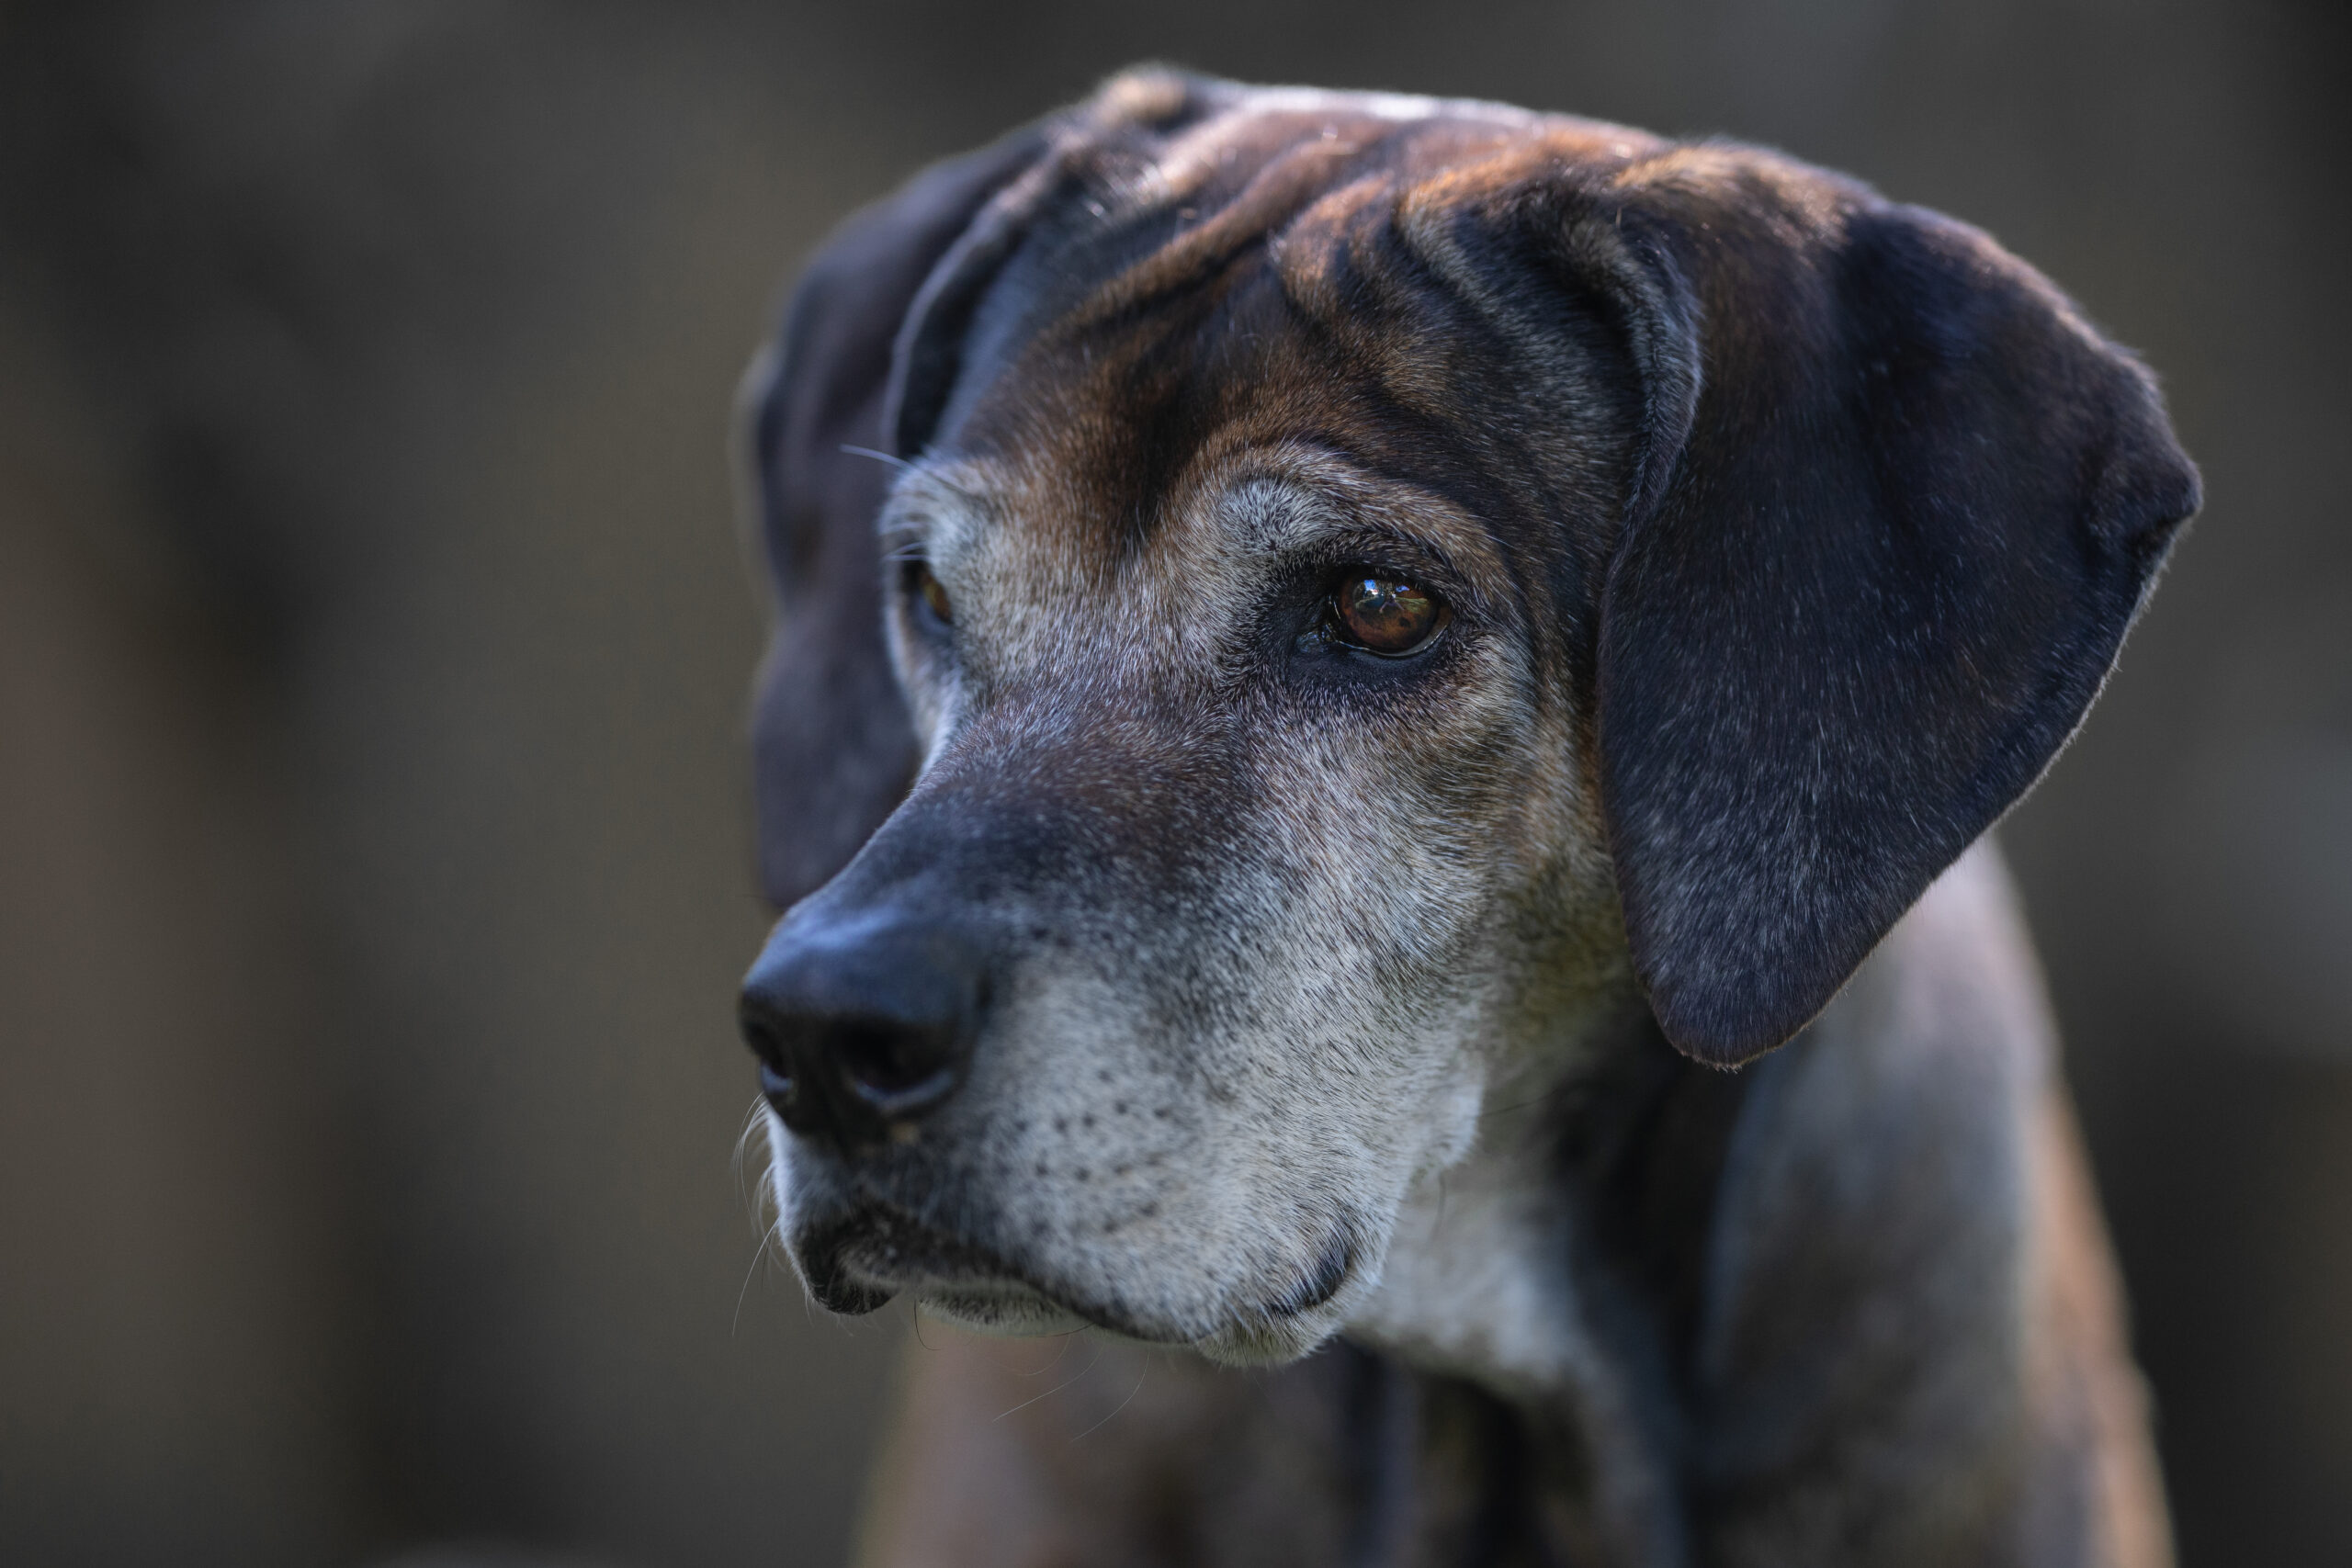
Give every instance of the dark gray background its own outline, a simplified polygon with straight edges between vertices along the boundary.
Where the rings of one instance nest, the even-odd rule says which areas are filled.
[[[32,1564],[316,1564],[472,1539],[638,1564],[831,1563],[841,1557],[904,1318],[845,1327],[811,1316],[789,1279],[763,1267],[731,1155],[754,1085],[730,1026],[732,987],[764,923],[748,871],[741,695],[762,625],[731,527],[726,436],[732,382],[797,259],[854,203],[1146,56],[1252,77],[1468,94],[1775,143],[1986,225],[2160,369],[2211,498],[2086,733],[2007,831],[2052,975],[2154,1385],[2188,1563],[2352,1562],[2352,568],[2346,8],[2263,0],[1679,0],[1654,6],[1359,4],[597,6],[249,2],[0,6],[0,1562]]]

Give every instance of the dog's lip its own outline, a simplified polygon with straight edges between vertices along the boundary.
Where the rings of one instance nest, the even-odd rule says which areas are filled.
[[[828,1223],[796,1245],[812,1294],[830,1310],[851,1316],[876,1310],[905,1292],[949,1308],[976,1302],[1003,1306],[1024,1302],[1134,1341],[1170,1346],[1198,1345],[1220,1337],[1222,1331],[1209,1325],[1187,1327],[1141,1317],[1119,1303],[1092,1300],[1044,1280],[989,1247],[942,1229],[884,1201],[869,1200]],[[1261,1310],[1273,1322],[1304,1318],[1335,1299],[1353,1272],[1360,1247],[1355,1233],[1343,1227],[1329,1237],[1312,1269]]]
[[[1327,1240],[1311,1272],[1302,1278],[1291,1291],[1269,1304],[1269,1312],[1276,1317],[1290,1318],[1300,1316],[1329,1303],[1341,1292],[1352,1269],[1357,1248],[1355,1237],[1345,1228],[1337,1231]]]
[[[992,1250],[941,1230],[886,1205],[871,1204],[843,1225],[835,1248],[842,1268],[879,1288],[896,1291],[935,1284],[967,1287],[1012,1284],[1045,1294],[1024,1273]]]
[[[884,1202],[869,1201],[828,1224],[796,1246],[811,1292],[827,1309],[851,1315],[874,1311],[903,1292],[1000,1299],[1027,1297],[1046,1307],[1130,1339],[1167,1345],[1190,1344],[1198,1336],[1142,1320],[1118,1305],[1088,1301],[1012,1262],[991,1248],[938,1228]]]

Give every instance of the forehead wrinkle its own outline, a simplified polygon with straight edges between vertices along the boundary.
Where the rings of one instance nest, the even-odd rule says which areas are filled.
[[[1067,338],[1099,333],[1174,296],[1216,285],[1251,251],[1329,253],[1367,212],[1393,210],[1404,191],[1455,160],[1510,144],[1517,128],[1485,114],[1436,119],[1440,110],[1480,111],[1488,106],[1420,100],[1414,114],[1393,114],[1301,104],[1293,115],[1253,109],[1241,131],[1220,118],[1204,123],[1162,153],[1151,186],[1152,207],[1187,220],[1167,243],[1116,271],[1050,323],[1049,333]],[[1237,135],[1246,137],[1237,188],[1220,194],[1215,185],[1237,166],[1227,159]]]
[[[1299,105],[1292,114],[1256,108],[1244,117],[1208,120],[1161,153],[1153,195],[1159,208],[1182,208],[1187,222],[1169,243],[1112,276],[1058,324],[1087,331],[1146,307],[1159,295],[1199,286],[1249,250],[1278,243],[1289,229],[1327,225],[1338,215],[1394,190],[1400,173],[1409,178],[1437,144],[1499,136],[1499,127],[1451,125],[1433,138],[1425,116],[1384,114],[1334,105]],[[1231,175],[1239,176],[1226,192],[1216,187]]]
[[[1230,205],[1114,276],[1058,325],[1069,332],[1091,331],[1143,310],[1164,297],[1212,284],[1247,253],[1265,246],[1302,214],[1365,201],[1392,186],[1394,176],[1375,167],[1333,188],[1332,170],[1365,150],[1361,142],[1318,141],[1305,144],[1269,163]]]
[[[1159,151],[1149,165],[1118,182],[1093,182],[1111,205],[1092,204],[1103,225],[1128,231],[1172,219],[1178,226],[1166,239],[1075,295],[1057,300],[1050,315],[1034,323],[1030,344],[1095,340],[1158,304],[1226,281],[1238,262],[1255,250],[1288,247],[1322,251],[1366,209],[1393,209],[1401,190],[1454,161],[1508,144],[1528,118],[1478,104],[1417,100],[1410,114],[1303,98],[1286,113],[1260,107],[1204,121]],[[1023,352],[1004,378],[1020,380]]]

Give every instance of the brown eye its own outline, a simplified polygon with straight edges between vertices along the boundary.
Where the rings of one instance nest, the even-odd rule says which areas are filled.
[[[1367,573],[1351,575],[1341,582],[1333,595],[1333,615],[1344,637],[1371,652],[1393,656],[1410,653],[1428,641],[1444,624],[1448,614],[1442,603],[1419,585],[1393,577]]]
[[[916,590],[924,604],[943,625],[953,623],[952,607],[947,592],[926,563],[916,567]]]

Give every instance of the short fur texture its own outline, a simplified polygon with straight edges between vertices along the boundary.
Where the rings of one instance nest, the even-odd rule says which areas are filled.
[[[2146,372],[1982,233],[1770,152],[1478,104],[1256,88],[1148,71],[916,182],[849,222],[812,265],[752,387],[752,450],[780,613],[755,711],[763,866],[783,919],[746,987],[763,1020],[933,1015],[961,1021],[952,1093],[857,1135],[771,1127],[781,1231],[812,1292],[834,1310],[867,1310],[902,1291],[960,1323],[1016,1333],[1081,1326],[1290,1371],[1198,1388],[1201,1421],[1275,1446],[1395,1429],[1367,1470],[1340,1462],[1254,1535],[1108,1500],[1189,1472],[1200,1509],[1256,1506],[1130,1420],[1127,1482],[1068,1491],[1047,1440],[986,1489],[1035,1506],[952,1505],[988,1381],[976,1363],[940,1370],[931,1422],[900,1444],[890,1562],[2162,1562],[2163,1509],[2030,960],[1985,833],[2075,728],[2198,490]],[[1324,635],[1329,584],[1363,569],[1410,577],[1451,606],[1444,630],[1411,658],[1383,659]]]

